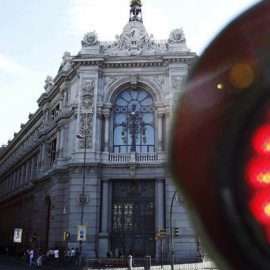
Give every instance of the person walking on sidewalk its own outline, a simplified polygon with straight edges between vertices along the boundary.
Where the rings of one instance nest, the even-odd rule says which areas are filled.
[[[30,259],[30,267],[35,264],[33,260],[34,256],[34,251],[31,247],[29,251]]]

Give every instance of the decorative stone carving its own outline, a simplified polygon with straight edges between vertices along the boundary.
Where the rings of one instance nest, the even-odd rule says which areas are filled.
[[[82,83],[82,88],[84,92],[89,94],[93,95],[93,92],[95,88],[95,82],[96,81],[92,80],[86,79],[88,80],[84,80]]]
[[[83,47],[86,47],[99,45],[98,37],[95,31],[93,32],[89,32],[86,34],[81,42]]]
[[[136,167],[130,167],[130,178],[133,179],[135,178],[136,174]]]
[[[54,85],[53,80],[51,76],[47,76],[46,80],[45,81],[44,89],[47,91]]]
[[[160,54],[164,47],[160,46],[152,40],[153,35],[148,35],[144,26],[142,22],[136,21],[131,21],[125,26],[121,35],[120,36],[116,35],[116,40],[113,44],[105,46],[105,54],[113,55],[118,56],[123,56],[130,55],[128,56],[145,55],[153,55]]]
[[[172,105],[173,109],[174,109],[179,96],[183,80],[183,78],[181,77],[174,77],[172,83],[173,88],[172,99],[173,99],[172,101]]]
[[[88,98],[84,98],[82,102],[82,108],[84,109],[88,109],[93,108],[93,104],[92,99]]]
[[[63,97],[63,100],[62,107],[65,108],[68,106],[68,97],[69,99],[68,94],[68,90],[66,87],[61,93]]]
[[[175,29],[170,33],[169,40],[168,40],[170,44],[174,44],[185,43],[186,41],[184,33],[182,28],[178,29]]]
[[[110,77],[106,77],[105,80],[105,86],[108,88],[111,84],[117,80],[117,78]]]
[[[158,84],[161,89],[163,89],[163,87],[165,80],[165,76],[163,75],[160,75],[152,77],[152,80]]]
[[[61,64],[60,70],[65,71],[65,72],[69,70],[71,68],[72,60],[71,53],[66,51],[63,56],[63,58],[62,56],[63,62]]]
[[[94,105],[94,97],[95,81],[90,79],[86,79],[82,81],[82,91],[83,89],[82,101],[81,111],[80,118],[81,116],[80,125],[80,134],[81,134],[86,137],[86,146],[84,146],[85,140],[81,140],[80,143],[79,147],[82,148],[86,147],[87,148],[92,148],[92,142],[93,128],[92,123],[93,125]]]
[[[81,126],[80,130],[80,134],[83,134],[81,135],[86,136],[86,148],[92,148],[92,141],[93,129],[92,131],[93,114],[91,113],[81,113],[81,117],[80,126]],[[80,148],[84,148],[84,140],[80,140],[80,144],[79,146]]]
[[[174,92],[179,92],[181,88],[183,79],[182,77],[174,77],[173,79],[173,83],[172,83],[174,90]]]
[[[136,88],[137,87],[138,79],[138,75],[136,74],[132,74],[131,77],[131,84],[132,88]]]
[[[185,200],[185,198],[181,195],[183,194],[178,193],[175,199],[176,199],[177,203],[180,203],[178,204],[183,205]]]

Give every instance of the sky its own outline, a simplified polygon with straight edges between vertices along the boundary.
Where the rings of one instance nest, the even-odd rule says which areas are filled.
[[[12,0],[0,0],[1,11],[0,22],[0,91],[1,95],[0,118],[0,146],[13,139],[14,133],[19,131],[21,124],[27,123],[29,113],[34,113],[38,108],[37,100],[44,92],[45,79],[49,75],[55,77],[62,61],[62,57],[65,51],[69,51],[72,55],[76,55],[81,49],[81,41],[87,32],[96,31],[100,41],[114,41],[116,35],[120,35],[129,18],[129,8],[130,0],[119,0],[115,1],[103,0]],[[148,34],[153,34],[155,39],[168,39],[170,32],[174,29],[183,27],[188,47],[200,56],[211,41],[229,22],[260,0],[187,0],[142,0],[142,11],[143,21]]]

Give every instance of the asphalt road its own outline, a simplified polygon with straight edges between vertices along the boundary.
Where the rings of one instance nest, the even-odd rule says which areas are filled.
[[[26,270],[32,269],[27,265],[25,265],[20,263],[16,263],[16,261],[9,261],[1,260],[0,258],[0,269],[3,270],[24,270],[28,269]]]

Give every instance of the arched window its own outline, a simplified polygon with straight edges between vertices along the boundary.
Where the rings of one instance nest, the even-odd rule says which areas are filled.
[[[113,144],[113,149],[114,153],[127,153],[132,151],[141,153],[154,152],[154,130],[155,110],[153,98],[147,91],[141,88],[134,89],[128,88],[120,93],[117,97],[114,104],[114,124],[113,129],[114,133]]]

